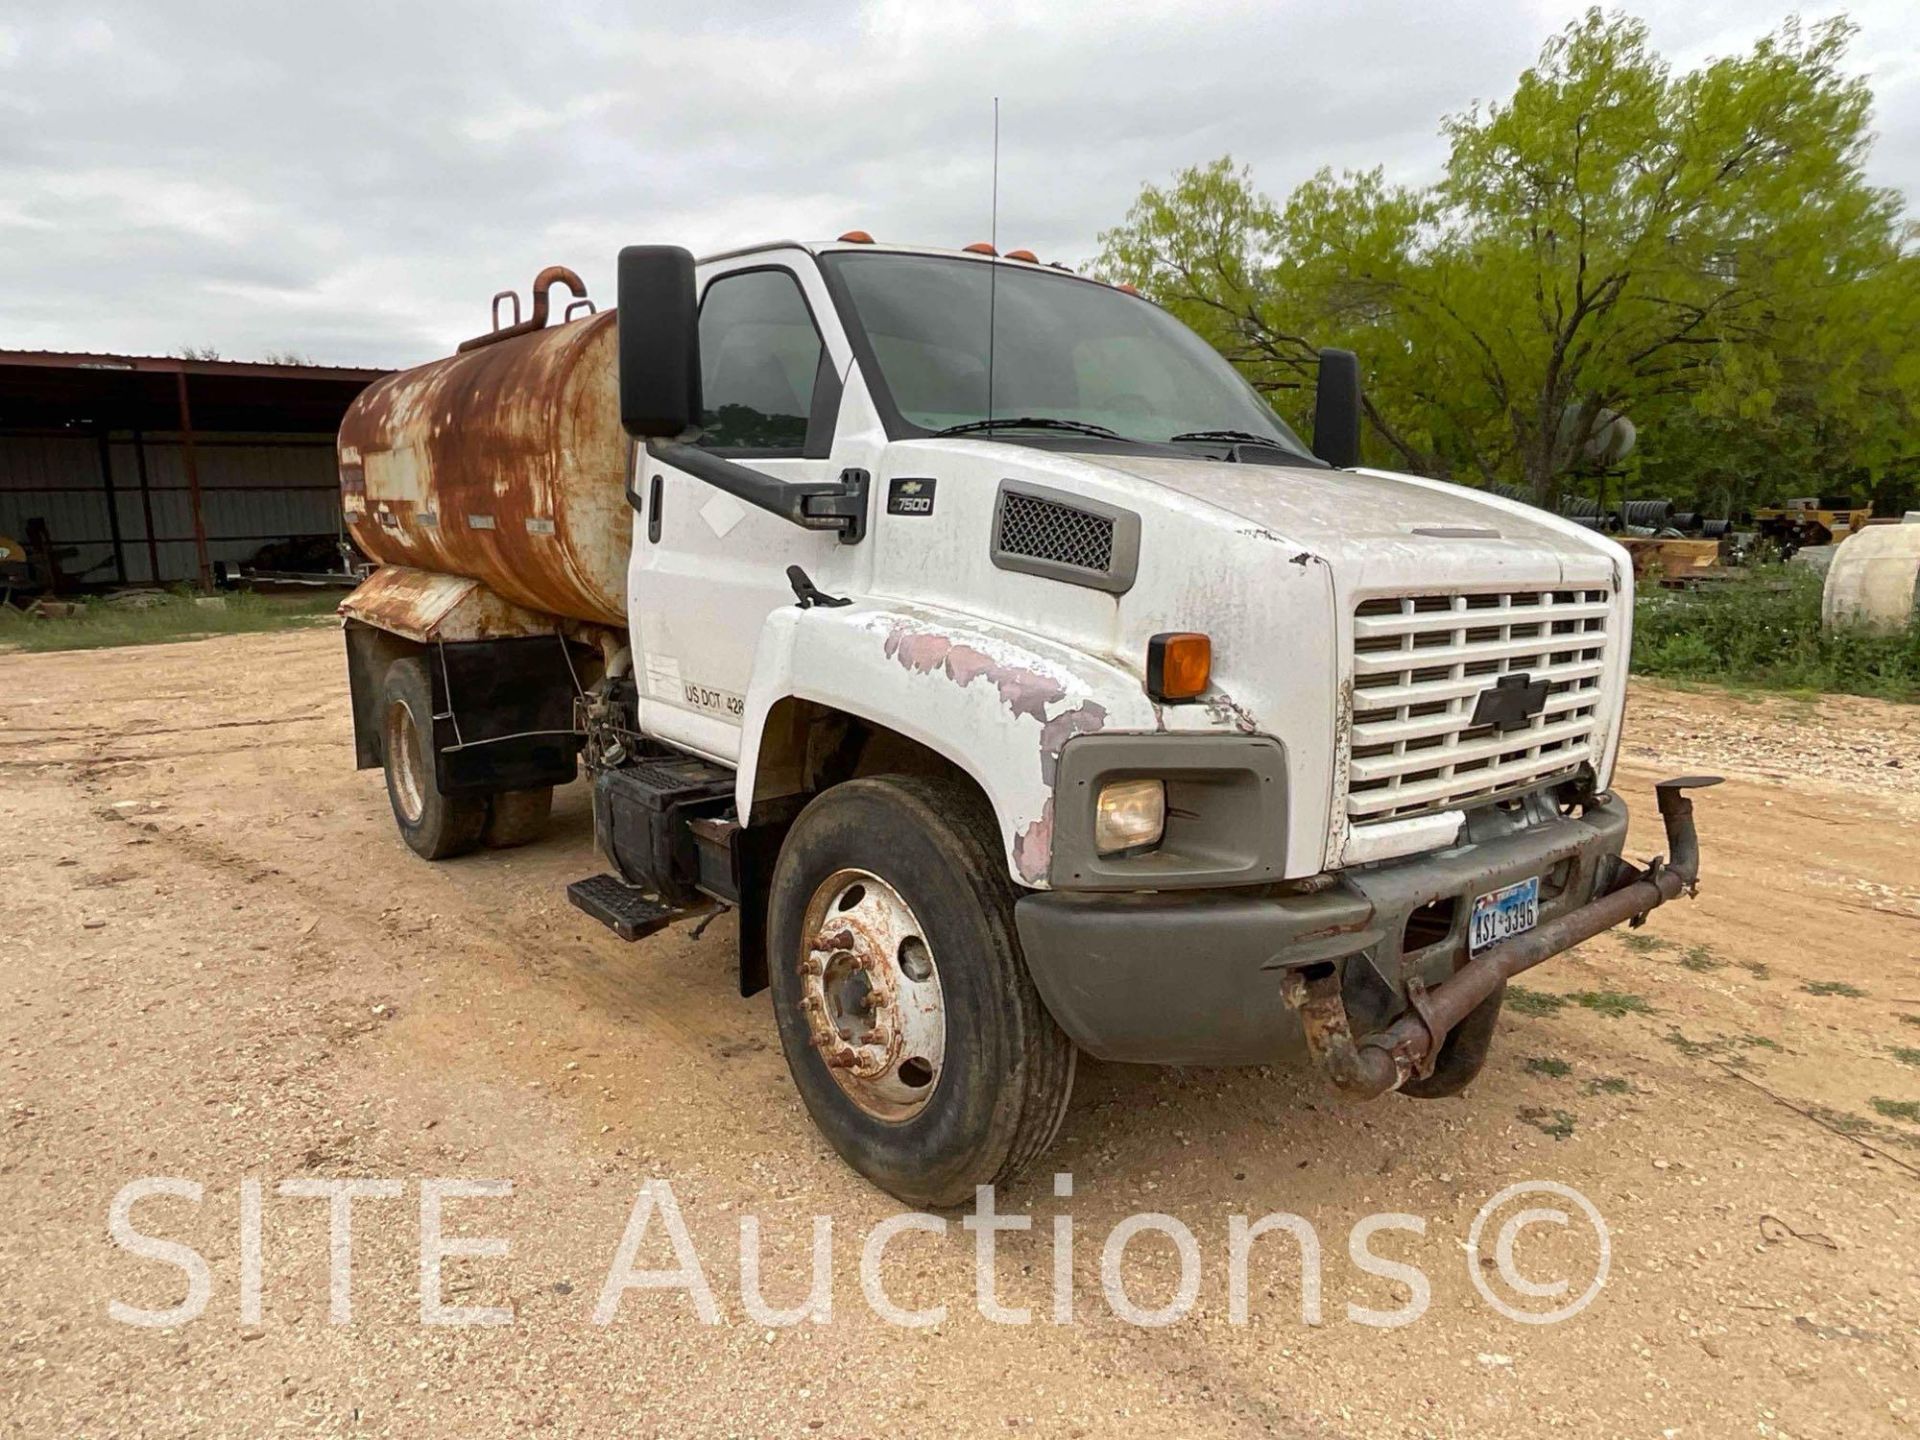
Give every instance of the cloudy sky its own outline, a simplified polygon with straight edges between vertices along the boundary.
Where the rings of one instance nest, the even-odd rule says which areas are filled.
[[[0,0],[0,347],[168,353],[193,344],[239,359],[292,350],[326,363],[393,365],[427,359],[486,326],[486,297],[555,261],[570,264],[610,298],[612,257],[622,243],[665,240],[704,251],[782,236],[820,238],[859,226],[884,239],[960,244],[986,236],[992,96],[1002,97],[1001,242],[1076,263],[1096,253],[1096,233],[1121,218],[1142,182],[1229,151],[1277,194],[1318,168],[1386,166],[1393,179],[1430,179],[1443,157],[1437,120],[1477,99],[1503,98],[1544,37],[1582,7],[1548,0],[1265,1],[1058,0],[1009,6],[941,0],[873,0],[860,6],[721,0],[444,4]],[[1873,177],[1920,201],[1920,7],[1911,0],[1858,0],[1855,60],[1878,94]],[[1659,48],[1682,65],[1744,47],[1790,6],[1702,0],[1640,0]]]

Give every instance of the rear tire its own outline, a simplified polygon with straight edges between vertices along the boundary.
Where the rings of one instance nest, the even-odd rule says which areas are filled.
[[[387,669],[381,704],[382,756],[391,808],[403,839],[419,856],[434,861],[466,853],[477,847],[488,816],[485,796],[446,796],[437,789],[432,752],[432,704],[430,679],[423,659],[412,657],[394,661]]]
[[[537,840],[544,832],[549,821],[554,788],[547,786],[522,790],[502,791],[489,797],[486,822],[481,836],[482,843],[491,848],[512,848]]]
[[[1025,967],[1013,919],[1014,892],[994,817],[976,790],[953,780],[902,776],[853,780],[829,789],[806,806],[785,839],[774,873],[769,904],[769,979],[782,1046],[801,1097],[818,1128],[852,1167],[880,1188],[908,1203],[950,1207],[972,1198],[975,1186],[1007,1180],[1041,1155],[1055,1136],[1070,1098],[1076,1051],[1042,1004]]]

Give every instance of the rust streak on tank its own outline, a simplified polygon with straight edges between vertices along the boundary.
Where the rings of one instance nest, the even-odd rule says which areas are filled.
[[[594,623],[623,626],[631,523],[622,494],[629,449],[618,421],[616,315],[611,312],[509,338],[376,381],[351,406],[338,434],[344,499],[353,539],[376,561],[469,577],[526,609]]]

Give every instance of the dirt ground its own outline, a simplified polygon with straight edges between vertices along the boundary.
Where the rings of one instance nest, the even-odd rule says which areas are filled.
[[[868,1228],[900,1208],[847,1170],[812,1131],[783,1069],[765,996],[740,1000],[730,971],[731,919],[626,946],[567,907],[563,883],[597,870],[582,786],[563,793],[546,843],[430,867],[399,844],[378,773],[354,773],[338,636],[308,631],[79,654],[0,656],[0,1109],[0,1431],[23,1435],[922,1434],[1849,1436],[1910,1433],[1920,1412],[1920,1123],[1908,1118],[1920,1085],[1920,709],[1838,698],[1814,704],[1636,686],[1620,787],[1635,806],[1634,854],[1659,848],[1651,780],[1703,768],[1731,778],[1700,801],[1707,874],[1702,896],[1536,970],[1509,1008],[1487,1070],[1462,1100],[1336,1105],[1312,1075],[1287,1071],[1160,1071],[1086,1063],[1050,1167],[1002,1190],[1000,1210],[1032,1214],[1033,1229],[999,1235],[998,1298],[1033,1311],[1030,1325],[991,1323],[974,1308],[974,1234],[905,1233],[887,1251],[886,1285],[901,1307],[949,1306],[942,1323],[909,1330],[882,1322],[862,1297],[858,1256]],[[1572,1185],[1603,1214],[1612,1246],[1608,1280],[1586,1311],[1558,1325],[1517,1324],[1477,1293],[1465,1247],[1474,1214],[1500,1189],[1528,1179]],[[1102,1291],[1101,1244],[1119,1218],[1143,1209],[1178,1217],[1199,1239],[1203,1280],[1191,1314],[1157,1330],[1117,1319]],[[684,1292],[629,1290],[609,1326],[591,1320],[639,1186],[667,1179],[713,1288],[720,1324],[702,1325]],[[420,1325],[421,1179],[507,1178],[510,1196],[446,1201],[448,1234],[506,1238],[506,1256],[446,1261],[447,1302],[508,1307],[512,1324],[493,1328]],[[203,1197],[143,1199],[134,1224],[197,1249],[210,1267],[211,1297],[201,1317],[158,1330],[112,1320],[108,1303],[164,1309],[187,1288],[181,1270],[113,1245],[107,1219],[117,1190],[143,1175],[196,1180]],[[1302,1323],[1302,1266],[1284,1234],[1255,1249],[1248,1324],[1233,1323],[1225,1281],[1229,1215],[1301,1214],[1323,1245],[1321,1323]],[[737,1256],[742,1215],[760,1219],[767,1303],[793,1307],[807,1290],[811,1217],[831,1217],[832,1322],[782,1327],[748,1318]],[[352,1206],[351,1323],[330,1325],[326,1203],[275,1193],[280,1180],[342,1177],[400,1181],[400,1196]],[[1369,1243],[1428,1277],[1430,1307],[1401,1329],[1359,1324],[1346,1307],[1403,1307],[1410,1290],[1351,1261],[1349,1230],[1376,1211],[1425,1221]],[[1534,1225],[1516,1245],[1520,1270],[1539,1279],[1592,1274],[1592,1233]],[[1126,1248],[1121,1277],[1137,1305],[1163,1305],[1178,1275],[1172,1244],[1150,1233]],[[265,1182],[259,1319],[242,1318],[240,1195],[245,1180]],[[1052,1324],[1057,1219],[1072,1221],[1071,1324]],[[657,1217],[635,1264],[674,1263]],[[1050,1170],[1072,1173],[1073,1197],[1056,1198]]]

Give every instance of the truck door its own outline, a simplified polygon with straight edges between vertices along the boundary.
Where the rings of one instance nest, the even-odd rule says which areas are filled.
[[[763,620],[773,608],[795,603],[785,567],[798,563],[825,590],[849,573],[854,557],[832,532],[806,530],[704,483],[638,450],[634,488],[646,504],[636,521],[627,600],[643,729],[729,764],[738,760],[744,703]],[[789,263],[762,255],[706,278],[700,320],[703,405],[700,446],[789,483],[834,480],[840,472],[831,457],[842,384],[852,357],[832,313],[829,298],[806,256]]]

